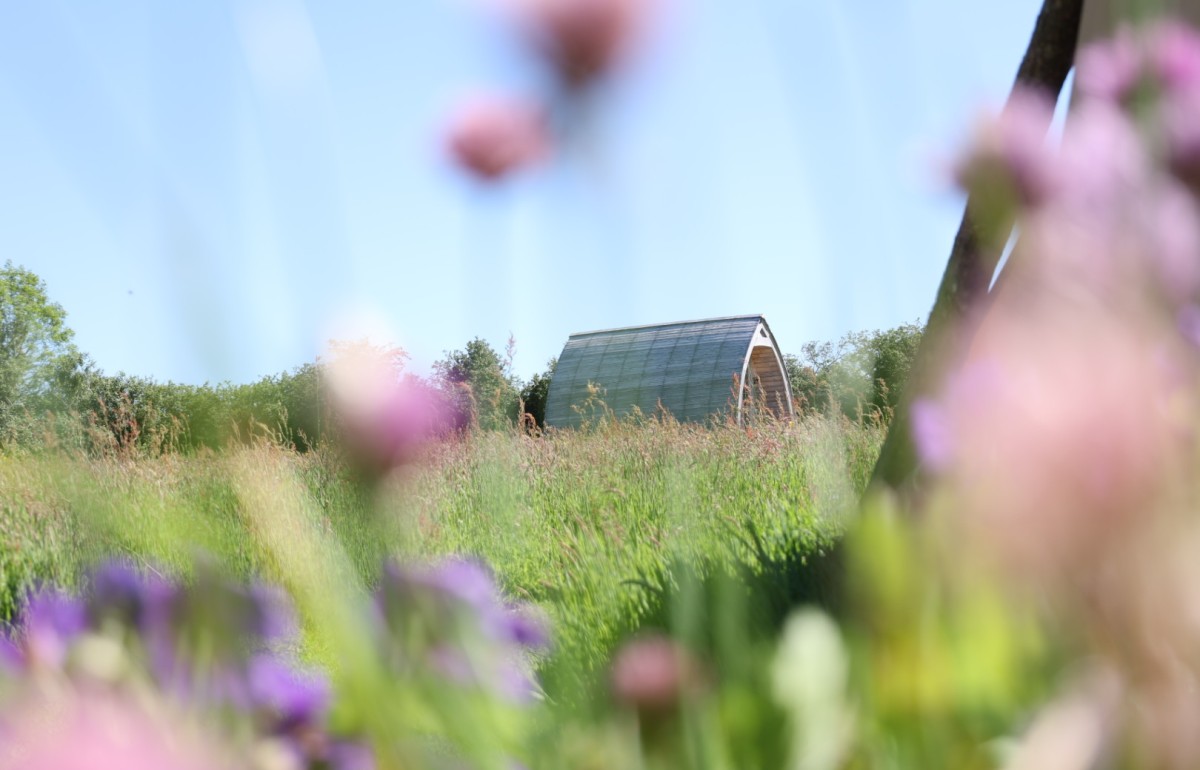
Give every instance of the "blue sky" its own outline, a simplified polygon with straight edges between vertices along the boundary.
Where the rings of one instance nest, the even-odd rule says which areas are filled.
[[[369,332],[407,347],[418,370],[477,335],[501,348],[511,332],[517,340],[516,372],[538,371],[574,331],[722,315],[764,313],[784,350],[798,352],[802,342],[921,319],[928,311],[962,207],[938,171],[984,106],[998,104],[1006,94],[1041,3],[1035,0],[673,0],[641,58],[597,100],[588,129],[550,165],[496,189],[481,189],[458,174],[441,153],[440,130],[458,98],[477,90],[531,90],[539,73],[500,28],[467,0],[0,0],[0,256],[37,271],[66,312],[79,344],[104,369],[184,382],[249,381],[314,359],[324,338]]]

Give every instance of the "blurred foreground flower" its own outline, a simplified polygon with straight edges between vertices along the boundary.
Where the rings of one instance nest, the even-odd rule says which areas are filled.
[[[0,767],[58,768],[127,767],[232,767],[229,756],[256,757],[235,766],[287,769],[363,770],[372,766],[364,745],[333,736],[327,727],[333,693],[322,674],[299,667],[285,652],[296,644],[298,628],[288,598],[280,591],[258,583],[248,585],[226,578],[213,563],[200,563],[190,584],[177,583],[117,561],[97,568],[84,577],[86,590],[76,597],[50,588],[34,591],[22,612],[21,626],[13,637],[0,640],[7,653],[0,690],[15,699],[0,703],[0,733],[21,751],[12,755],[20,764],[5,765],[0,751]],[[199,741],[195,719],[226,724],[231,715],[236,726],[218,757]]]
[[[376,598],[396,664],[409,673],[434,674],[466,686],[479,687],[508,699],[526,700],[537,691],[527,655],[549,648],[547,622],[533,613],[534,609],[505,601],[491,572],[478,562],[454,558],[424,566],[388,565]]]
[[[998,306],[974,342],[971,360],[951,377],[937,403],[924,402],[914,410],[916,439],[926,461],[940,472],[953,490],[958,521],[970,541],[996,557],[1019,578],[1038,581],[1085,566],[1109,545],[1124,540],[1130,528],[1144,525],[1145,509],[1154,506],[1171,473],[1183,423],[1175,412],[1179,386],[1166,358],[1171,352],[1164,342],[1141,336],[1104,318],[1060,319],[1055,323],[1005,312]]]
[[[1152,95],[1190,90],[1200,86],[1200,36],[1186,24],[1172,19],[1164,19],[1136,27],[1127,25],[1118,30],[1112,39],[1096,43],[1081,51],[1077,59],[1079,88],[1084,95],[1091,98],[1120,104],[1127,103],[1140,88],[1151,89]]]
[[[1173,24],[1157,24],[1138,34],[1130,30],[1080,57],[1082,99],[1068,117],[1060,148],[1052,149],[1039,135],[1050,114],[1037,98],[1017,91],[1005,112],[981,129],[962,166],[961,181],[975,191],[990,187],[1008,192],[981,198],[984,205],[1017,222],[1020,236],[962,366],[950,374],[938,398],[914,404],[914,437],[927,466],[941,475],[955,499],[956,520],[968,537],[1025,581],[1040,581],[1075,573],[1126,539],[1179,483],[1177,460],[1189,448],[1196,412],[1197,363],[1193,347],[1180,331],[1200,295],[1200,208],[1156,151],[1125,103],[1131,89],[1150,77],[1162,98],[1140,108],[1152,134],[1167,119],[1171,91],[1200,88],[1200,38]]]
[[[532,43],[569,88],[581,87],[610,72],[629,51],[647,16],[651,3],[647,0],[511,0],[517,13],[528,30]]]
[[[251,767],[248,762],[236,763],[229,748],[164,702],[145,697],[135,698],[83,688],[32,689],[6,710],[0,721],[0,769],[9,770],[216,770]]]
[[[467,171],[483,181],[496,181],[517,170],[533,165],[549,154],[551,143],[544,112],[536,105],[516,98],[490,95],[474,97],[462,104],[450,122],[447,134],[447,147],[454,160]]]
[[[61,767],[98,768],[92,748],[113,740],[116,757],[122,741],[140,742],[126,700],[133,693],[138,708],[159,700],[190,720],[223,729],[228,754],[259,770],[369,770],[375,765],[372,750],[353,733],[342,735],[330,728],[336,704],[334,687],[322,671],[301,666],[294,658],[302,642],[288,596],[271,586],[229,579],[215,563],[200,561],[190,581],[176,582],[120,562],[101,566],[84,577],[85,590],[76,596],[48,588],[32,593],[14,635],[0,639],[0,737],[27,740],[30,752],[52,764],[14,765],[49,769],[57,759],[79,761]],[[527,701],[536,691],[531,657],[549,646],[547,623],[530,607],[506,601],[488,568],[475,561],[450,559],[443,562],[411,566],[387,565],[372,611],[363,615],[364,629],[378,628],[379,636],[366,635],[367,653],[395,679],[376,682],[390,694],[441,702],[451,692],[455,703],[510,707],[512,701]],[[78,728],[86,739],[75,756],[72,742],[51,745],[37,724],[25,723],[26,713],[42,713],[42,695],[63,714],[48,723],[73,732]],[[172,764],[154,742],[145,745],[147,760],[167,769],[194,765]],[[217,760],[197,752],[198,767],[224,767]],[[164,725],[160,739],[167,749],[176,746],[173,734]],[[419,729],[415,723],[394,725],[398,742],[407,730]],[[143,767],[133,745],[126,767]],[[78,701],[60,698],[78,692],[88,696]],[[363,704],[346,704],[346,713],[357,713]]]
[[[571,145],[569,134],[578,122],[573,118],[587,88],[614,72],[623,60],[627,59],[648,23],[653,0],[490,0],[515,28],[523,44],[546,66],[552,78],[547,92],[529,101],[502,95],[479,95],[465,101],[447,124],[445,144],[452,159],[464,170],[481,181],[495,182],[544,160],[554,149]]]
[[[1003,588],[1012,606],[1037,614],[1060,661],[1067,660],[1058,695],[1042,708],[1007,764],[1013,768],[1118,767],[1188,768],[1200,765],[1200,742],[1194,729],[1200,714],[1200,527],[1196,519],[1197,428],[1200,424],[1200,357],[1196,342],[1200,289],[1200,35],[1174,22],[1155,22],[1083,51],[1078,58],[1079,98],[1068,117],[1058,149],[1035,140],[1019,93],[1010,104],[1019,106],[984,128],[967,154],[963,183],[1009,191],[983,201],[1016,224],[1018,237],[970,342],[934,397],[913,404],[913,437],[935,485],[928,524],[957,582],[954,591],[986,578]]]
[[[998,207],[1007,212],[1019,205],[1030,205],[1045,200],[1056,184],[1053,153],[1046,138],[1046,130],[1053,116],[1053,104],[1039,93],[1017,91],[998,117],[981,119],[969,151],[958,163],[954,170],[956,179],[960,186],[982,196],[984,208]]]
[[[86,628],[86,617],[84,608],[80,602],[70,595],[52,588],[44,588],[29,595],[24,611],[23,626],[24,632],[20,641],[0,637],[0,669],[6,668],[11,672],[40,668],[58,669],[64,664],[70,642]]]
[[[703,687],[703,677],[699,663],[689,651],[669,637],[658,635],[650,635],[630,641],[620,648],[612,664],[611,679],[613,697],[621,704],[633,709],[645,720],[653,721],[674,714],[688,697],[696,695]]]
[[[411,461],[426,442],[449,431],[452,424],[452,414],[448,404],[435,390],[419,380],[404,373],[404,365],[407,355],[400,348],[373,345],[365,341],[331,343],[330,359],[324,369],[332,409],[337,420],[341,442],[356,466],[374,476]]]

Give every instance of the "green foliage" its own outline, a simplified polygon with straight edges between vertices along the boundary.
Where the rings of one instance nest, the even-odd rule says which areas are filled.
[[[89,380],[87,398],[78,404],[79,411],[92,411],[122,447],[132,442],[161,449],[175,448],[190,451],[202,448],[218,449],[232,441],[246,442],[256,437],[269,436],[303,450],[310,449],[323,435],[323,393],[320,369],[317,364],[307,364],[288,373],[272,376],[244,385],[221,384],[196,386],[157,382],[121,374],[114,376],[96,375]]]
[[[0,270],[0,446],[22,439],[24,415],[61,399],[61,392],[74,387],[74,374],[85,361],[72,344],[73,333],[65,324],[65,312],[61,306],[49,300],[44,282],[33,273],[8,261]]]
[[[93,455],[148,450],[155,452],[217,450],[233,442],[244,443],[265,436],[304,451],[312,449],[323,437],[326,429],[323,382],[319,364],[307,364],[287,373],[270,376],[249,384],[186,385],[123,374],[106,375],[85,360],[71,371],[63,384],[56,383],[44,396],[29,401],[37,406],[22,416],[17,444],[27,450],[64,449]]]
[[[106,375],[72,345],[73,332],[65,326],[65,310],[49,300],[44,282],[31,272],[7,262],[0,271],[0,448],[35,450],[55,447],[92,453],[127,452],[139,448],[194,450],[202,448],[217,449],[232,441],[268,435],[301,449],[309,449],[324,435],[324,398],[320,365],[310,364],[248,384],[185,385],[122,374]]]
[[[557,358],[552,358],[548,361],[546,371],[534,374],[520,391],[520,397],[525,413],[533,417],[537,426],[543,426],[550,383],[557,366]]]
[[[809,342],[802,347],[802,356],[786,355],[785,362],[797,408],[806,413],[826,413],[835,409],[851,419],[888,419],[899,402],[923,332],[921,325],[913,323],[882,331],[849,333],[836,343]]]
[[[439,385],[446,393],[465,422],[486,430],[506,429],[514,425],[518,417],[520,393],[511,372],[512,339],[509,343],[508,355],[503,359],[488,342],[478,337],[467,343],[465,349],[447,352],[443,358],[434,364],[435,377]]]

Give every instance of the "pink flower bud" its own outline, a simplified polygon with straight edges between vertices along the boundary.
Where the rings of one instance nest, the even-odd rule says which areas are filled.
[[[549,153],[550,141],[543,111],[537,105],[519,99],[507,97],[486,96],[473,98],[461,107],[450,123],[447,139],[448,150],[456,162],[478,178],[488,181],[497,180],[516,170],[533,164]]]
[[[633,640],[624,645],[617,654],[612,667],[612,690],[617,701],[636,710],[644,717],[661,717],[674,711],[688,693],[695,690],[700,681],[699,666],[686,650],[668,637],[655,635]]]
[[[555,68],[564,82],[572,87],[580,87],[609,72],[630,47],[645,14],[648,0],[524,0],[522,11],[539,51]]]
[[[401,371],[405,354],[398,349],[379,347],[361,343],[339,343],[334,358],[324,366],[325,384],[341,435],[343,445],[360,469],[380,474],[411,460],[425,443],[448,430],[447,406],[430,387]]]

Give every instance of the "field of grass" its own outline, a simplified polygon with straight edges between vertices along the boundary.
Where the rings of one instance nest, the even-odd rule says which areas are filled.
[[[614,644],[643,624],[663,621],[663,592],[677,588],[685,576],[727,571],[776,582],[781,602],[796,592],[797,567],[832,544],[867,475],[881,436],[878,430],[832,419],[815,418],[749,429],[650,421],[533,437],[516,433],[486,432],[429,447],[426,456],[375,487],[357,482],[331,450],[300,453],[265,441],[255,447],[185,455],[116,454],[100,458],[56,454],[0,457],[0,616],[9,617],[26,587],[44,580],[74,586],[85,565],[115,554],[156,569],[186,573],[199,549],[216,557],[236,574],[286,579],[278,560],[304,548],[288,542],[289,532],[313,532],[319,547],[364,585],[374,584],[383,560],[455,554],[475,556],[489,564],[510,596],[535,602],[552,617],[558,658],[573,670],[592,670],[606,662]],[[285,528],[265,526],[259,513],[263,499],[267,507],[285,500],[290,515],[304,518]]]

